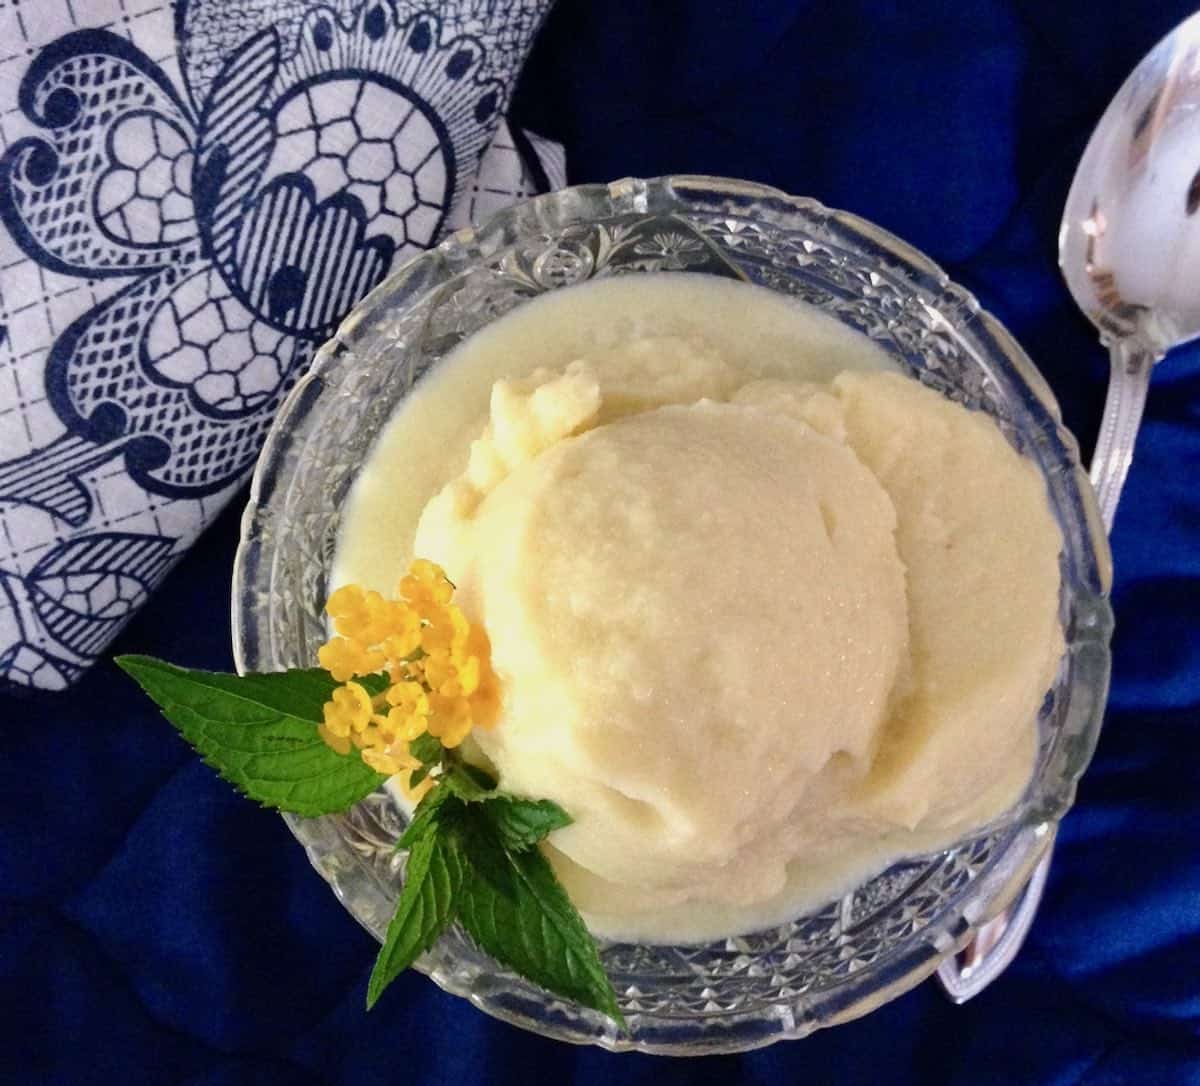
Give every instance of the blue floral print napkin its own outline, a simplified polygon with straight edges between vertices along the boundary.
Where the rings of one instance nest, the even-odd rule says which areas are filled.
[[[59,689],[78,678],[245,479],[282,398],[351,306],[402,261],[452,229],[544,188],[565,183],[561,148],[508,128],[502,118],[518,71],[551,0],[454,0],[439,4],[389,0],[44,0],[0,12],[0,681]]]

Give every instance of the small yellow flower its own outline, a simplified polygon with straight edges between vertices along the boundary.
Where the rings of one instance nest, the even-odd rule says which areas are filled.
[[[362,751],[361,756],[364,763],[377,772],[391,776],[399,772],[400,766],[391,756],[381,751],[372,749]]]
[[[364,731],[370,723],[373,711],[372,700],[367,691],[360,684],[350,681],[332,691],[331,701],[325,702],[323,708],[324,722],[325,728],[335,736],[344,738]]]
[[[390,601],[392,606],[387,617],[388,632],[382,643],[382,649],[389,661],[399,661],[409,656],[421,645],[421,618],[413,607],[402,601]]]
[[[421,660],[401,660],[389,664],[387,669],[389,678],[392,683],[398,683],[414,681],[421,682],[423,674],[423,665]]]
[[[408,681],[395,683],[388,690],[386,694],[386,700],[389,705],[402,708],[410,712],[425,715],[429,714],[429,701],[425,690],[420,683]]]
[[[475,693],[479,686],[481,675],[481,664],[479,658],[474,656],[468,656],[457,665],[457,681],[461,694],[468,697]]]
[[[398,601],[386,600],[379,592],[369,591],[364,595],[365,615],[360,621],[360,627],[356,636],[365,644],[374,646],[385,640],[392,632],[396,609],[407,611],[407,607]]]
[[[337,735],[323,723],[318,726],[318,733],[324,742],[337,753],[343,755],[348,754],[352,748],[351,741],[344,736]]]
[[[365,648],[360,642],[347,637],[335,637],[318,649],[318,661],[321,667],[330,672],[335,681],[345,682],[357,676],[367,675],[381,670],[386,662],[382,653]]]
[[[421,647],[429,656],[442,654],[454,657],[460,656],[465,651],[471,626],[460,608],[453,604],[445,604],[429,617],[429,623],[421,630]]]
[[[419,617],[410,606],[401,601],[385,599],[379,592],[364,590],[360,585],[346,585],[335,591],[326,605],[326,611],[334,620],[336,633],[367,647],[376,646],[390,636],[399,633],[411,638],[419,624]]]
[[[476,692],[479,686],[481,675],[481,662],[476,656],[460,656],[456,658],[440,654],[424,659],[424,678],[431,691],[438,693],[447,697],[468,697]]]
[[[386,716],[386,730],[393,738],[409,742],[424,734],[427,729],[427,716],[412,713],[400,708],[390,708]]]
[[[447,696],[435,693],[430,695],[431,713],[427,725],[428,732],[438,738],[442,745],[448,749],[452,749],[460,745],[471,731],[472,719],[470,704],[466,698],[459,696]]]
[[[334,620],[337,631],[345,636],[357,636],[356,626],[367,616],[364,588],[356,584],[341,586],[329,598],[326,605],[326,611]]]
[[[392,706],[387,715],[387,726],[390,731],[407,742],[417,738],[426,731],[430,705],[425,688],[417,682],[397,682],[387,691],[386,698],[388,704]]]
[[[418,764],[408,745],[427,731],[449,750],[460,746],[474,726],[491,727],[499,716],[499,682],[492,668],[490,642],[481,626],[473,625],[452,599],[454,588],[440,565],[418,558],[399,584],[400,599],[387,599],[358,585],[346,585],[334,592],[326,605],[337,634],[317,652],[320,664],[341,684],[326,704],[319,733],[330,747],[344,754],[357,747],[364,762],[381,773],[401,776],[401,788],[418,800],[435,783],[431,777],[410,789],[411,774]],[[386,671],[391,685],[374,699],[352,678]]]
[[[454,749],[461,745],[470,733],[473,726],[471,720],[468,718],[459,722],[446,727],[439,739],[443,747],[447,749]]]
[[[491,647],[486,632],[481,625],[474,624],[471,629],[465,651],[471,655],[467,658],[476,660],[478,670],[473,689],[466,689],[467,684],[463,675],[467,668],[460,668],[460,681],[464,681],[464,692],[470,696],[474,725],[487,729],[493,727],[499,715],[500,703],[500,688],[499,681],[491,664]]]
[[[453,594],[454,587],[440,566],[426,559],[417,559],[411,564],[409,573],[402,578],[399,585],[400,596],[415,604],[426,604],[443,605],[449,602]]]
[[[362,750],[361,757],[366,764],[378,772],[391,776],[399,773],[403,770],[411,771],[419,765],[416,759],[409,755],[406,748],[398,744],[385,748],[366,748]]]
[[[423,662],[423,678],[431,691],[452,696],[456,692],[446,691],[442,688],[456,680],[457,669],[448,655],[437,654],[428,656]]]
[[[394,741],[399,734],[386,713],[375,712],[372,716],[368,731],[373,737],[372,742],[376,745],[386,745]]]

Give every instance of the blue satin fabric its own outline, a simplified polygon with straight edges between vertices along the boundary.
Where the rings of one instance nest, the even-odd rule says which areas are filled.
[[[490,1020],[416,975],[404,977],[369,1017],[361,1008],[374,945],[340,907],[276,817],[236,797],[203,766],[111,665],[101,665],[69,694],[7,699],[0,720],[0,1079],[11,1082],[236,1084],[521,1083],[533,1072],[545,1083],[614,1084],[847,1082],[894,1083],[1200,1083],[1200,348],[1177,351],[1156,375],[1137,456],[1114,534],[1117,625],[1111,705],[1096,759],[1063,830],[1045,902],[1026,949],[1006,975],[974,1003],[955,1009],[928,983],[862,1020],[793,1044],[699,1063],[577,1049],[543,1040]],[[750,177],[866,215],[931,254],[1007,323],[1048,377],[1086,450],[1101,410],[1106,360],[1090,328],[1073,308],[1055,269],[1055,230],[1073,168],[1092,125],[1130,68],[1189,8],[1182,0],[972,0],[958,3],[670,2],[626,6],[561,0],[527,69],[513,112],[520,122],[565,142],[574,182],[681,171]],[[230,667],[227,603],[237,512],[213,527],[119,641],[119,650],[150,652],[193,666]]]

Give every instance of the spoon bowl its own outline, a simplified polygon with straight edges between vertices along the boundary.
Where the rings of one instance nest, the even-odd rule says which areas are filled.
[[[1200,206],[1200,12],[1181,23],[1151,51],[1128,78],[1100,120],[1081,159],[1067,199],[1059,237],[1059,258],[1062,274],[1075,301],[1109,345],[1129,340],[1160,356],[1173,346],[1200,335]]]
[[[1130,465],[1153,366],[1172,348],[1200,335],[1200,159],[1200,16],[1199,12],[1182,22],[1155,46],[1124,83],[1097,125],[1081,160],[1068,196],[1059,236],[1059,262],[1066,284],[1078,306],[1097,328],[1110,353],[1111,373],[1104,413],[1090,471],[1104,525],[1110,529]]]

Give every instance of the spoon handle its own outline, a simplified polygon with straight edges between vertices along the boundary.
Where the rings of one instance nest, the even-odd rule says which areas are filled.
[[[1110,347],[1111,372],[1100,429],[1089,472],[1105,529],[1110,532],[1121,493],[1131,464],[1136,437],[1142,419],[1152,368],[1162,355],[1145,347],[1133,336],[1113,342]]]
[[[1043,856],[1011,905],[994,919],[981,926],[967,945],[957,954],[941,962],[936,975],[942,990],[953,1003],[962,1004],[975,997],[993,982],[1008,966],[1021,948],[1039,906],[1049,871],[1055,830],[1052,828]]]

